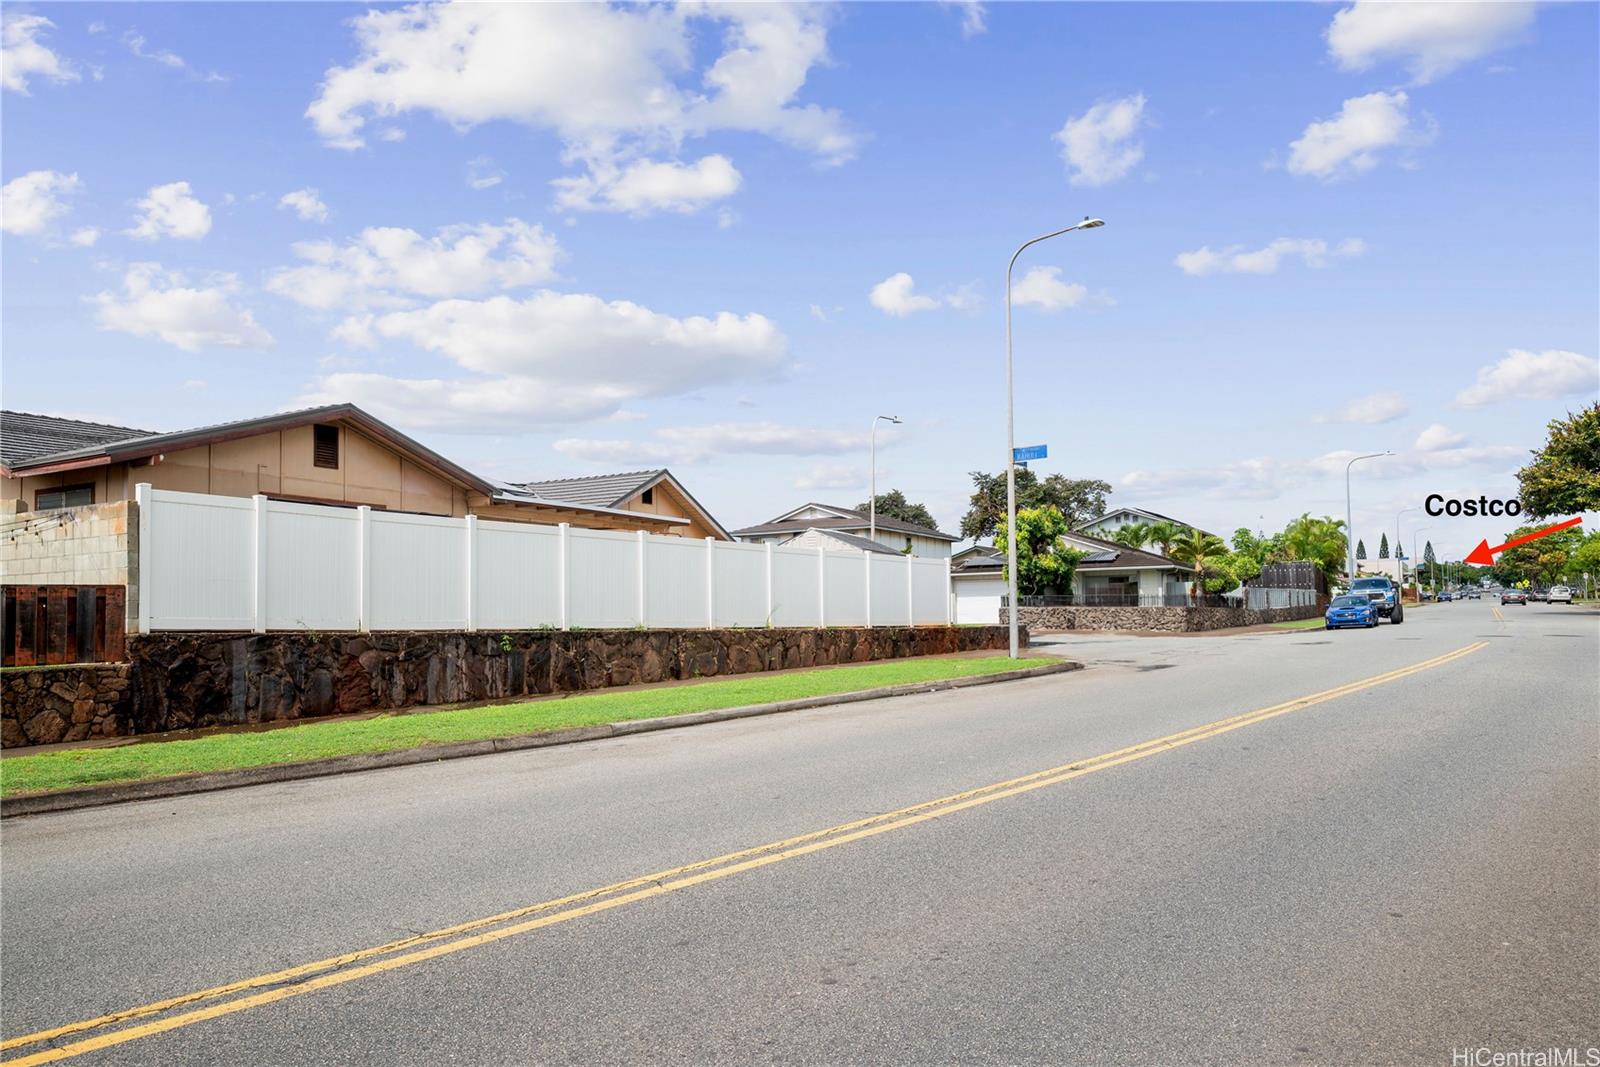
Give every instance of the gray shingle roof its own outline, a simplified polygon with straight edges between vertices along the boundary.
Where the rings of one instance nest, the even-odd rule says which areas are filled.
[[[817,527],[819,533],[825,535],[828,539],[844,543],[853,548],[887,555],[900,556],[900,552],[873,540],[837,530],[825,530]]]
[[[9,467],[19,463],[83,448],[151,436],[155,431],[144,430],[74,419],[20,412],[4,411],[0,413],[0,461]]]
[[[613,507],[631,498],[649,483],[666,473],[665,468],[643,471],[527,482],[511,484],[540,498],[601,507]]]
[[[750,536],[776,533],[801,532],[810,528],[833,531],[838,530],[864,530],[869,528],[869,516],[850,509],[837,509],[849,511],[858,518],[823,518],[797,519],[759,524],[733,531],[734,536]],[[879,515],[876,520],[877,527],[881,530],[940,539],[954,542],[961,539],[937,530],[890,517]]]

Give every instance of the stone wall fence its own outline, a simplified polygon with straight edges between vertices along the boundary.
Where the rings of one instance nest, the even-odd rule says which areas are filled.
[[[1019,614],[1019,623],[1033,631],[1101,631],[1192,632],[1248,626],[1321,617],[1324,609],[1314,604],[1293,607],[1260,609],[1203,606],[1191,607],[1078,606],[1022,607]],[[1000,609],[1000,623],[1003,627],[1009,623],[1009,608]]]
[[[679,630],[549,630],[508,632],[414,631],[323,634],[290,631],[261,634],[174,632],[129,636],[128,663],[16,670],[4,672],[3,739],[5,747],[218,726],[281,722],[338,714],[601,689],[607,687],[1005,648],[1009,639],[1005,627],[914,627]]]

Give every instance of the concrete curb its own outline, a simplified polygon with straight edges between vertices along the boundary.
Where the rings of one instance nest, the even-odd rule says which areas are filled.
[[[931,682],[915,683],[675,716],[563,729],[506,738],[441,744],[382,753],[361,754],[230,771],[194,774],[145,782],[106,785],[0,799],[0,818],[52,813],[143,800],[158,799],[245,787],[597,740],[878,699],[942,691],[1050,675],[1083,669],[1083,663],[1060,661],[1042,666]]]

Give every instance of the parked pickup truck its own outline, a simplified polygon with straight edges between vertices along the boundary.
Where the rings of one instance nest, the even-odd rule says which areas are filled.
[[[1392,624],[1402,624],[1404,616],[1403,605],[1400,600],[1399,591],[1390,578],[1380,577],[1359,577],[1352,582],[1349,590],[1349,594],[1365,596],[1374,603],[1379,615],[1389,619]]]

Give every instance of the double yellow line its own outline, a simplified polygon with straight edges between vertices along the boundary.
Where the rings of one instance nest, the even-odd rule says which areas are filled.
[[[71,1038],[78,1038],[4,1061],[0,1067],[25,1067],[67,1059],[380,974],[904,828],[1149,757],[1441,666],[1485,648],[1481,641],[1438,657],[1272,706],[1236,715],[1118,750],[869,817],[402,939],[62,1026],[4,1040],[0,1052]]]

